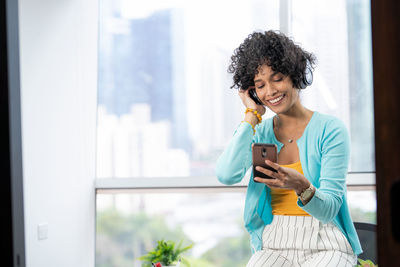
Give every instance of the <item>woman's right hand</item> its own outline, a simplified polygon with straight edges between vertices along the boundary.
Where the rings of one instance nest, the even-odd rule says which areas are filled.
[[[254,100],[250,97],[249,92],[250,89],[252,89],[252,87],[250,87],[246,90],[240,89],[239,91],[239,95],[242,101],[242,102],[246,108],[249,108],[257,111],[261,116],[265,114],[266,110],[265,106],[261,105],[257,105]]]

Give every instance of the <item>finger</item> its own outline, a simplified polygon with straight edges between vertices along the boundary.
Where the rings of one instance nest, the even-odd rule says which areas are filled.
[[[243,90],[239,92],[240,97],[243,99],[245,99],[249,97],[248,90]]]
[[[259,177],[255,177],[254,180],[258,182],[263,183],[268,186],[271,187],[277,188],[281,188],[282,186],[282,182],[277,179],[268,179]]]
[[[252,100],[254,99],[251,99],[250,94],[249,90],[250,92],[250,89],[254,89],[255,87],[254,86],[250,86],[249,88],[245,90],[245,95]]]
[[[256,170],[261,172],[264,173],[264,174],[276,179],[279,179],[280,178],[278,174],[275,172],[268,169],[264,168],[260,166],[256,166]]]
[[[246,97],[246,91],[241,89],[238,91],[238,93],[241,99],[245,99]]]
[[[242,100],[245,106],[247,107],[248,105],[246,104],[250,98],[251,101],[253,101],[250,96],[248,90],[246,90],[240,89],[239,92],[239,96]]]
[[[277,171],[283,171],[282,167],[280,165],[269,160],[265,160],[265,163]]]

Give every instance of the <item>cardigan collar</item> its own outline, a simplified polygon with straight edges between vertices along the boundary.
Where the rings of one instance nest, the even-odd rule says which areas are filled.
[[[268,125],[266,125],[269,132],[269,134],[272,138],[275,144],[277,144],[278,148],[278,153],[284,145],[284,144],[279,141],[276,137],[273,128],[273,119],[276,115],[269,120]],[[303,137],[306,136],[307,132],[310,127],[314,122],[315,121],[315,117],[317,117],[318,112],[316,111],[314,111],[312,115],[310,120],[306,126],[301,137],[300,138],[296,140],[297,145],[299,145],[299,142],[302,142]]]

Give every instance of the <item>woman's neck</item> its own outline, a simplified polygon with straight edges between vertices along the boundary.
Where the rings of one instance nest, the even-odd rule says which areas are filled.
[[[308,123],[313,113],[312,111],[307,109],[306,109],[299,101],[294,104],[291,109],[284,113],[277,114],[276,118],[276,122],[279,126],[279,128],[296,127],[301,124]]]

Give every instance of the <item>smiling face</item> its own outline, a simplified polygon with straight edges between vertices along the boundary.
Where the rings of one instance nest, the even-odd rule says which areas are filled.
[[[296,104],[300,104],[299,99],[298,89],[294,88],[293,84],[289,76],[286,76],[281,73],[273,71],[268,65],[264,64],[259,67],[259,72],[254,78],[255,89],[258,96],[261,101],[272,111],[277,114],[282,113],[286,113],[290,111]]]

